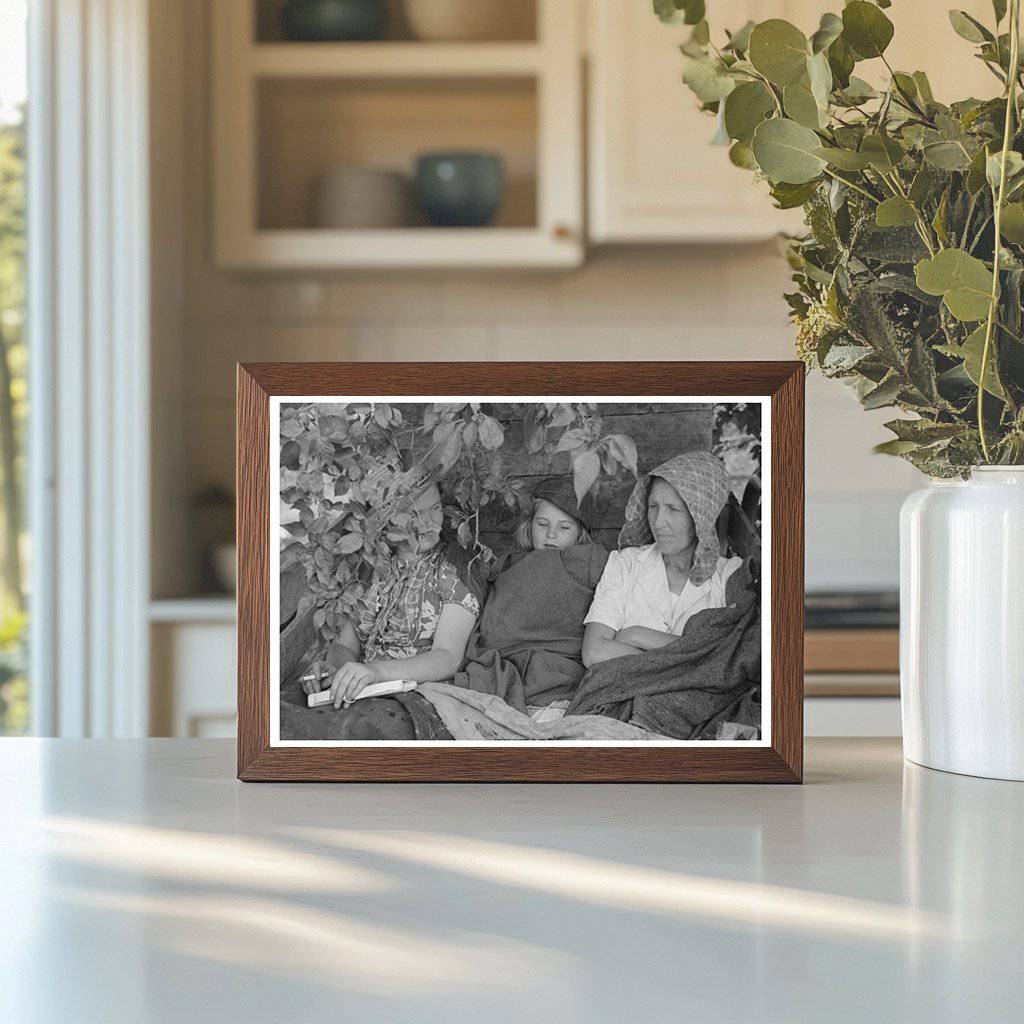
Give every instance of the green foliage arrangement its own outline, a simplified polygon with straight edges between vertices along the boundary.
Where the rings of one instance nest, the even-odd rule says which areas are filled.
[[[729,145],[730,160],[766,181],[779,208],[803,207],[809,231],[785,243],[797,290],[787,297],[797,330],[797,350],[808,366],[851,385],[865,409],[895,407],[908,414],[886,424],[896,437],[876,449],[905,459],[936,477],[968,476],[973,465],[1024,463],[1024,132],[1020,129],[1019,0],[994,0],[990,26],[961,11],[949,11],[951,25],[998,80],[1000,95],[987,99],[966,98],[948,105],[936,101],[925,73],[892,70],[885,56],[895,30],[885,11],[891,0],[851,0],[840,13],[825,13],[811,37],[781,18],[746,24],[713,43],[703,0],[653,0],[659,18],[693,26],[683,47],[683,80],[720,126],[715,140]],[[853,72],[867,60],[884,67],[888,86],[877,90]]]
[[[313,607],[314,623],[326,643],[336,638],[343,616],[351,616],[363,594],[369,572],[386,567],[396,546],[415,538],[417,526],[409,506],[424,481],[440,481],[447,523],[471,563],[489,563],[496,555],[481,539],[481,516],[488,506],[504,506],[507,517],[530,504],[510,466],[515,454],[543,455],[546,466],[558,462],[563,454],[566,471],[571,471],[578,500],[595,491],[602,476],[637,475],[637,446],[631,437],[620,433],[607,433],[594,403],[503,404],[500,408],[484,403],[433,403],[411,407],[380,402],[295,404],[281,407],[280,447],[282,523],[294,540],[282,553],[282,573],[298,562],[304,567],[308,584],[307,608]]]

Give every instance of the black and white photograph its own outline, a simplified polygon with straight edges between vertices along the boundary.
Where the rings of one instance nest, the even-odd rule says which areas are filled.
[[[763,745],[770,741],[770,659],[761,659],[771,629],[762,598],[768,566],[769,453],[760,443],[770,412],[763,398],[495,398],[346,396],[309,398],[285,396],[271,401],[271,577],[271,744],[281,746],[372,744],[604,744]]]

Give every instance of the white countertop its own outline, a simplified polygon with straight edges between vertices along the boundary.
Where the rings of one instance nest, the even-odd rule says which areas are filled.
[[[805,786],[243,785],[234,780],[234,745],[227,741],[94,741],[0,740],[0,1022],[50,1022],[403,1022],[604,1021],[773,1022],[1004,1022],[1019,1018],[1024,1002],[1024,785],[941,774],[903,763],[895,740],[808,740]]]

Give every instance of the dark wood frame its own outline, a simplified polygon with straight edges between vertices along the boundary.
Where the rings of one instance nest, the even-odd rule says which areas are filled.
[[[749,362],[441,363],[288,363],[238,364],[237,378],[238,696],[238,778],[247,781],[376,781],[801,782],[803,746],[804,366],[796,361]],[[771,398],[772,618],[772,744],[764,747],[650,747],[640,744],[605,747],[516,746],[270,747],[269,510],[269,397],[276,395],[426,395],[433,394],[552,395],[757,395]]]

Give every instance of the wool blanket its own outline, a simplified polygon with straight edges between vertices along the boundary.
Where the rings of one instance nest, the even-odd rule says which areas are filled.
[[[449,733],[458,740],[508,741],[539,740],[595,740],[640,741],[662,740],[667,738],[617,719],[600,715],[574,715],[547,722],[536,722],[527,715],[513,708],[504,700],[496,695],[477,692],[445,683],[421,683],[415,692],[429,702]]]
[[[584,621],[609,554],[601,545],[589,543],[561,549],[539,550],[507,556],[500,562],[490,582],[481,618],[469,641],[463,666],[452,681],[456,686],[498,697],[519,712],[570,697],[585,672],[581,655]]]
[[[686,624],[680,637],[659,649],[602,662],[587,670],[568,708],[567,715],[605,715],[666,736],[679,739],[715,739],[725,722],[760,728],[761,626],[759,587],[749,560],[732,573],[726,585],[726,607],[698,611]]]

